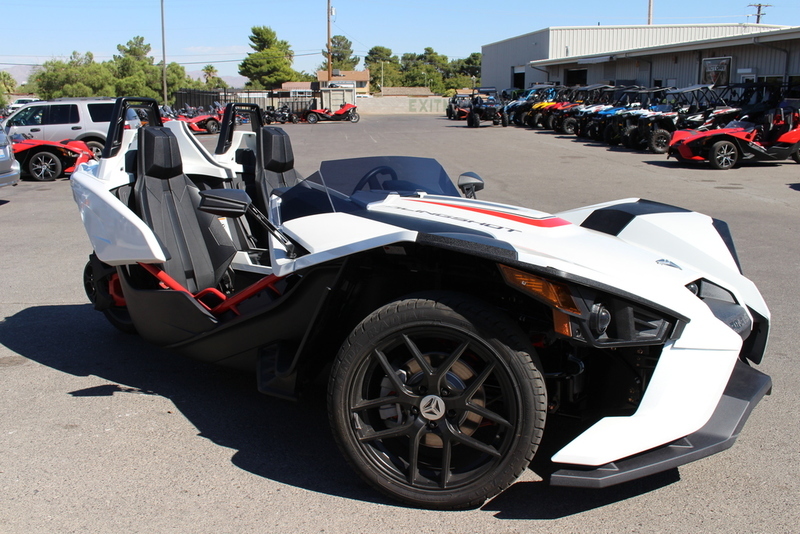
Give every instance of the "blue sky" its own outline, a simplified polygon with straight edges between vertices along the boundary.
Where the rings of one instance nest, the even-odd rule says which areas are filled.
[[[563,4],[530,0],[499,2],[460,0],[456,2],[432,2],[424,0],[331,0],[336,12],[331,33],[345,36],[352,41],[355,54],[363,57],[370,48],[378,45],[388,47],[398,56],[407,52],[420,53],[428,46],[452,59],[480,52],[483,45],[551,26],[620,25],[646,24],[648,0],[605,2],[572,0]],[[270,26],[283,39],[288,41],[295,53],[294,69],[313,72],[321,62],[327,34],[326,0],[217,0],[164,0],[167,61],[181,63],[190,71],[199,71],[206,64],[214,64],[221,75],[237,75],[237,65],[250,50],[248,38],[252,25]],[[152,47],[152,54],[159,61],[161,57],[161,0],[81,0],[77,3],[58,0],[26,0],[17,2],[3,2],[2,11],[6,29],[0,51],[0,69],[7,69],[16,64],[40,64],[48,59],[68,57],[73,51],[93,53],[98,61],[108,60],[116,51],[116,46],[140,34]],[[653,23],[658,24],[730,23],[755,22],[756,8],[747,6],[753,0],[654,0]],[[800,26],[800,2],[796,0],[759,0],[773,6],[764,8],[762,23]],[[14,27],[24,29],[15,35]]]

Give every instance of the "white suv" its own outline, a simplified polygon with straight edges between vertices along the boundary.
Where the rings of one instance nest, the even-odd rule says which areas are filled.
[[[111,98],[64,98],[53,100],[32,102],[17,110],[3,122],[3,127],[8,135],[23,134],[32,138],[58,142],[68,138],[84,141],[99,159],[105,143],[115,99]]]

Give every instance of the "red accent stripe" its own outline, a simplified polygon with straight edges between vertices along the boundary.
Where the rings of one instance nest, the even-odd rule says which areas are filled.
[[[498,211],[469,206],[424,200],[408,199],[412,201],[438,205],[453,208],[459,209],[501,218],[512,221],[537,227],[550,228],[572,224],[570,222],[560,218],[552,216],[540,219]]]

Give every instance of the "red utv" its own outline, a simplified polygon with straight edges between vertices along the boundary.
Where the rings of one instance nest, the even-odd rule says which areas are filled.
[[[11,135],[12,147],[15,157],[19,162],[22,170],[36,180],[41,181],[51,181],[65,174],[72,173],[79,164],[94,159],[94,152],[82,141],[68,139],[56,142],[25,137],[20,134]]]
[[[338,121],[348,121],[352,123],[357,123],[360,119],[360,117],[356,110],[357,106],[349,103],[345,103],[335,113],[326,108],[306,110],[304,118],[308,123],[314,124],[321,120]]]
[[[180,111],[175,119],[186,122],[192,132],[215,134],[219,133],[221,120],[222,120],[223,109],[220,104],[215,102],[214,106],[206,112],[202,107],[199,108],[187,107]]]
[[[724,170],[730,169],[743,161],[777,161],[791,158],[800,164],[800,115],[796,109],[789,107],[782,107],[766,112],[758,123],[746,121],[747,117],[729,123],[725,128],[705,131],[682,130],[675,133],[670,142],[669,157],[673,156],[680,161],[708,161],[713,168]]]

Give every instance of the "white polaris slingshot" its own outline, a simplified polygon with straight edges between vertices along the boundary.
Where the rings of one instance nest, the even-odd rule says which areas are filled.
[[[770,378],[749,366],[760,362],[767,343],[770,313],[758,290],[742,273],[726,224],[705,215],[644,199],[625,199],[554,214],[474,199],[484,182],[472,172],[460,176],[457,189],[436,160],[412,157],[375,157],[328,161],[305,180],[297,174],[289,138],[282,129],[262,125],[257,105],[228,105],[216,152],[210,155],[181,121],[162,122],[153,99],[119,98],[102,159],[81,165],[72,176],[72,190],[93,249],[83,277],[88,297],[113,325],[158,345],[204,361],[254,370],[260,392],[294,399],[322,373],[329,373],[329,415],[333,434],[348,462],[366,482],[397,500],[416,506],[446,509],[476,507],[512,484],[529,465],[553,485],[601,488],[664,471],[731,447],[755,404],[772,389]],[[124,118],[129,107],[149,116],[140,129],[126,129]]]

